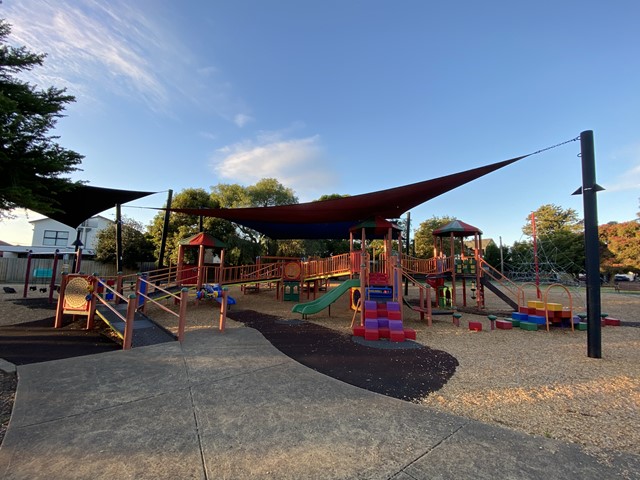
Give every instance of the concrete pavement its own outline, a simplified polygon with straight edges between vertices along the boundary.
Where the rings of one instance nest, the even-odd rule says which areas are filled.
[[[640,457],[628,454],[615,454],[611,464],[604,465],[575,445],[532,436],[446,414],[350,386],[309,369],[282,354],[253,329],[240,327],[221,333],[210,328],[188,333],[182,346],[178,342],[18,367],[19,383],[12,419],[0,452],[0,479],[246,479],[250,478],[299,479],[567,479],[640,478]]]

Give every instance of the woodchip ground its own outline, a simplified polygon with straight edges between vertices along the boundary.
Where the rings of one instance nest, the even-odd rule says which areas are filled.
[[[459,365],[452,379],[441,390],[418,401],[427,407],[534,434],[578,443],[605,460],[609,452],[621,451],[640,454],[640,294],[616,292],[611,289],[602,289],[602,311],[631,324],[627,326],[602,328],[602,359],[587,357],[587,332],[556,328],[551,331],[489,330],[490,323],[486,316],[464,313],[460,327],[453,326],[450,315],[435,316],[431,327],[420,321],[417,313],[405,308],[405,325],[417,330],[417,341],[436,349],[446,351],[457,358]],[[274,290],[263,289],[258,293],[244,294],[234,287],[229,292],[238,302],[230,308],[252,310],[288,319],[301,317],[291,312],[292,302],[276,302]],[[342,332],[349,332],[353,314],[348,305],[348,296],[344,295],[331,307],[331,316],[326,310],[307,319]],[[189,304],[187,331],[217,325],[220,311],[214,301]],[[0,294],[0,326],[42,318],[42,313],[15,304],[8,295]],[[152,318],[173,331],[177,327],[175,317],[151,305],[147,313]],[[574,312],[585,311],[585,288],[571,288]],[[504,303],[487,293],[487,309],[504,309]],[[557,290],[548,300],[568,305],[565,291]],[[477,333],[466,328],[470,320],[483,322],[483,330]],[[3,402],[7,403],[9,383],[3,380],[0,385]],[[228,326],[240,326],[235,322],[228,319]],[[307,301],[303,292],[300,301]]]

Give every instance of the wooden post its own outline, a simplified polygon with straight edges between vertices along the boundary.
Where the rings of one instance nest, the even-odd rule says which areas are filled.
[[[123,276],[122,272],[118,271],[117,273],[116,280],[116,284],[115,289],[118,294],[123,295]],[[120,297],[115,295],[114,302],[117,306],[121,301]]]
[[[181,288],[180,301],[179,313],[178,328],[178,341],[182,343],[184,338],[184,334],[186,322],[186,309],[188,301],[188,288]]]
[[[137,295],[133,294],[128,294],[128,303],[125,324],[123,344],[123,350],[131,349],[132,345],[133,330],[136,307],[136,303]]]
[[[202,288],[204,281],[203,282],[204,276],[204,259],[205,249],[204,245],[200,245],[199,250],[197,270],[197,292]]]
[[[54,328],[61,328],[62,326],[63,315],[64,307],[64,301],[65,291],[68,280],[68,274],[65,272],[63,272],[61,280],[60,291],[59,290],[58,300],[54,325]]]
[[[225,332],[226,319],[228,303],[228,293],[224,288],[222,291],[222,301],[220,311],[219,324],[219,328],[220,332]]]
[[[90,293],[91,297],[89,301],[89,309],[88,311],[86,329],[88,330],[92,330],[94,326],[94,320],[97,298],[96,300],[98,281],[97,274],[94,274],[93,278],[90,280],[90,284],[91,288]]]
[[[29,250],[27,259],[27,263],[25,280],[23,294],[23,298],[27,298],[27,294],[30,275],[32,252],[33,251]]]

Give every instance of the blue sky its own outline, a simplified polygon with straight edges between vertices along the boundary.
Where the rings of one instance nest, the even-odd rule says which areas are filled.
[[[598,194],[599,222],[634,220],[640,207],[640,63],[638,59],[640,3],[635,0],[603,1],[462,1],[248,0],[171,2],[162,0],[3,0],[0,15],[13,25],[12,42],[48,54],[44,67],[36,69],[28,79],[37,85],[64,87],[77,98],[56,130],[62,145],[85,155],[81,171],[72,177],[96,186],[163,192],[125,206],[122,213],[147,225],[155,212],[130,206],[163,207],[168,189],[205,188],[224,182],[248,185],[272,176],[295,191],[302,202],[330,193],[361,194],[433,178],[525,154],[577,137],[583,129],[595,131],[597,182],[607,190]],[[580,142],[573,142],[516,163],[411,210],[413,225],[433,216],[452,215],[483,230],[485,236],[510,244],[524,238],[520,231],[531,211],[548,202],[583,213],[581,197],[569,195],[581,184]],[[24,238],[22,218],[3,224],[0,240],[30,244],[30,232]]]

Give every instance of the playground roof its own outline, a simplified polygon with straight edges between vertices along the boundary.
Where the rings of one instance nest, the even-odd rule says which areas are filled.
[[[38,212],[75,229],[84,221],[118,204],[123,204],[158,192],[149,192],[122,190],[84,185],[79,185],[68,191],[55,194],[54,199],[62,210],[54,213]]]
[[[383,238],[387,235],[390,228],[392,229],[392,237],[396,240],[401,232],[400,226],[379,216],[372,219],[366,220],[350,228],[350,232],[354,234],[357,237],[361,232],[364,227],[366,238],[370,239],[375,238]]]
[[[223,242],[207,233],[203,232],[200,232],[180,241],[180,245],[191,246],[201,246],[209,247],[226,248],[227,245]]]
[[[221,218],[226,219],[258,231],[273,239],[344,239],[349,237],[349,230],[360,222],[377,216],[385,218],[398,218],[404,213],[412,208],[451,190],[528,156],[526,155],[438,178],[394,188],[358,195],[328,200],[280,206],[245,208],[172,208],[172,212]]]
[[[482,235],[482,231],[476,227],[473,226],[459,220],[455,220],[433,231],[433,236],[448,236],[452,234],[457,237],[461,237],[473,235],[477,233]]]

